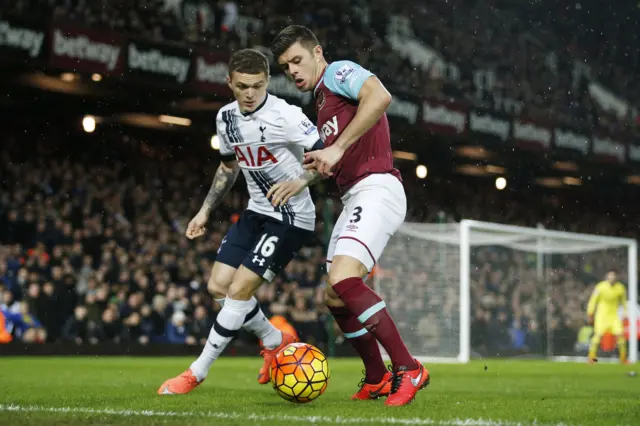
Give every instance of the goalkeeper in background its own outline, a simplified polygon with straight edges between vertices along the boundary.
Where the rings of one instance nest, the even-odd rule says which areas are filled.
[[[590,364],[595,362],[599,345],[603,335],[608,332],[615,336],[619,352],[620,361],[625,363],[627,351],[622,320],[618,314],[618,309],[621,304],[626,315],[626,289],[624,285],[617,280],[617,272],[610,269],[606,276],[606,280],[598,283],[595,288],[588,302],[587,312],[589,323],[594,325],[594,333],[590,343],[589,351],[588,355]]]

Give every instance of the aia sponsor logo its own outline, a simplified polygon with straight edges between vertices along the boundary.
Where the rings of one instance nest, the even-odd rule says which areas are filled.
[[[260,168],[272,164],[278,163],[277,158],[271,153],[267,147],[263,146],[254,147],[248,146],[234,146],[236,158],[241,167],[248,168]]]

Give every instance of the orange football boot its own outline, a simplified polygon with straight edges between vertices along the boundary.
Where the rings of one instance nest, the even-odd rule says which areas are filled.
[[[270,379],[270,369],[272,362],[278,353],[288,345],[297,341],[295,337],[287,333],[282,332],[282,340],[281,344],[277,347],[273,349],[269,349],[263,348],[260,353],[263,356],[264,360],[263,366],[260,368],[257,380],[261,384],[265,384],[269,383]]]
[[[189,369],[176,377],[168,380],[163,383],[157,392],[160,395],[167,395],[186,394],[190,392],[205,380],[198,382],[196,377],[193,374],[191,369]]]
[[[352,394],[351,400],[372,400],[381,397],[390,395],[391,390],[391,383],[393,376],[392,372],[386,372],[380,382],[375,384],[366,383],[364,377],[359,384],[360,389],[353,396]]]
[[[401,367],[394,372],[394,376],[392,380],[391,392],[384,404],[388,406],[403,406],[412,402],[418,391],[426,387],[430,382],[430,375],[428,370],[421,363],[416,360],[419,367],[413,370],[409,370],[405,367]]]

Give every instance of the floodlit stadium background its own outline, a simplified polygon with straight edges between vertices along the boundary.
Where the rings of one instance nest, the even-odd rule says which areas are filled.
[[[640,174],[638,10],[633,2],[597,3],[434,2],[339,1],[305,2],[107,1],[101,2],[18,0],[0,6],[0,282],[1,308],[23,313],[35,325],[0,329],[5,352],[168,353],[198,352],[217,312],[206,290],[208,275],[224,232],[247,204],[242,180],[215,213],[208,237],[188,243],[182,230],[204,198],[218,161],[214,116],[231,95],[224,82],[229,53],[241,47],[256,47],[268,54],[267,44],[279,29],[292,22],[310,26],[319,37],[330,60],[352,58],[378,75],[395,98],[389,113],[397,167],[402,170],[409,201],[408,221],[442,223],[469,219],[636,239]],[[471,356],[585,355],[589,332],[585,319],[585,305],[592,287],[609,267],[619,268],[626,283],[627,258],[619,251],[558,258],[549,263],[542,282],[535,275],[535,263],[524,254],[487,248],[474,251],[471,283]],[[295,329],[300,338],[335,354],[351,354],[322,303],[324,242],[340,206],[331,183],[313,190],[318,212],[317,235],[274,283],[261,288],[257,296],[265,313]],[[393,290],[427,351],[443,351],[452,340],[440,325],[459,314],[458,295],[430,289],[429,265],[440,260],[442,251],[434,245],[406,259],[405,275],[393,277]],[[300,94],[273,65],[271,92],[303,107],[313,117],[311,94]],[[256,354],[253,336],[242,335],[232,345],[238,353]]]

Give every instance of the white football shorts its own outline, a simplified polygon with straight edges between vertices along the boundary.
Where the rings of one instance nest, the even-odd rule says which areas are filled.
[[[404,187],[396,176],[389,174],[373,174],[358,182],[343,195],[342,200],[344,207],[334,227],[329,245],[327,256],[327,272],[329,271],[333,257],[337,255],[344,255],[358,259],[370,272],[383,252],[390,237],[394,234],[404,221],[407,209],[407,202]]]

